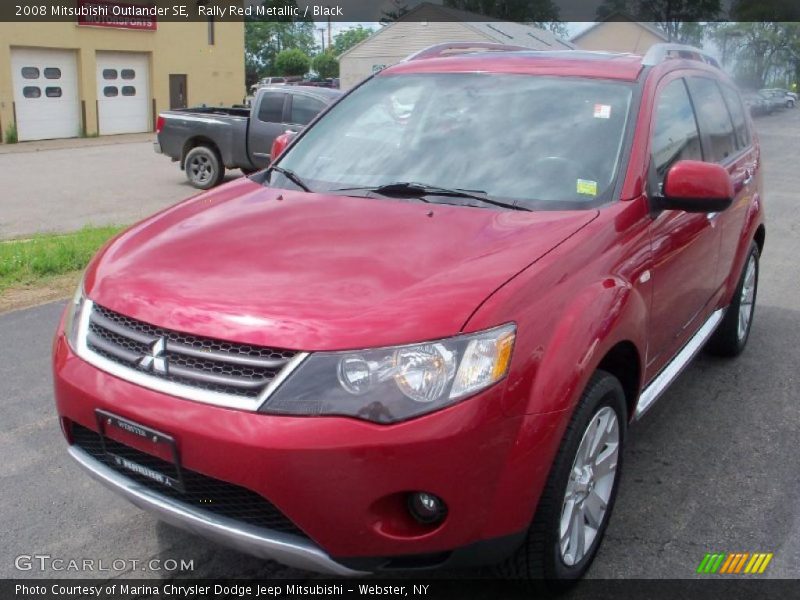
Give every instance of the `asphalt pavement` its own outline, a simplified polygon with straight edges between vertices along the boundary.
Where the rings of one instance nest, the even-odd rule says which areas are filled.
[[[36,233],[73,231],[87,225],[128,225],[199,192],[189,184],[179,166],[167,157],[153,152],[153,134],[82,139],[54,140],[43,142],[29,142],[0,147],[0,238],[23,237]],[[227,180],[241,176],[239,169],[227,172]]]
[[[607,535],[589,578],[692,578],[705,552],[774,552],[766,577],[800,578],[800,481],[797,455],[800,444],[800,379],[800,214],[798,210],[800,115],[800,108],[757,121],[762,143],[766,185],[767,234],[755,320],[747,350],[738,360],[723,360],[701,355],[643,419],[632,427],[625,451],[621,491]],[[310,577],[314,576],[245,556],[156,521],[91,480],[71,463],[54,413],[49,368],[51,340],[63,302],[7,314],[0,318],[0,577],[108,576],[167,576],[175,573],[141,571],[141,567],[99,572],[19,571],[15,566],[16,556],[42,554],[68,559],[144,561],[154,558],[193,561],[194,569],[183,576],[240,578],[255,577]]]

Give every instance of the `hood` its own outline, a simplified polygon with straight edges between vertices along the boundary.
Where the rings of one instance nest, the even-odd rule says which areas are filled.
[[[473,311],[495,290],[597,216],[597,211],[545,212],[506,211],[384,199],[357,198],[270,189],[244,178],[175,206],[131,228],[107,246],[88,269],[85,284],[88,297],[107,308],[161,327],[242,343],[311,351],[375,347],[451,336],[459,332]]]

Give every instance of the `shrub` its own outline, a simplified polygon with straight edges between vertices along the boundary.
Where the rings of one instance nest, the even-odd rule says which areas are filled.
[[[275,62],[275,67],[278,74],[284,76],[301,76],[306,74],[309,70],[311,61],[308,56],[299,49],[289,49],[281,51],[276,57]]]

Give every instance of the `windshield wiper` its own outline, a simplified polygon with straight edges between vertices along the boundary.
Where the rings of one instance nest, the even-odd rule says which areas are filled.
[[[267,170],[274,171],[280,173],[299,187],[306,192],[312,192],[312,191],[297,174],[290,170],[277,166],[272,166]]]
[[[401,194],[417,197],[424,201],[428,201],[423,197],[429,195],[438,196],[468,198],[492,205],[515,210],[529,211],[530,209],[511,203],[505,202],[488,197],[485,191],[477,190],[470,190],[458,188],[447,188],[415,182],[396,182],[374,187],[346,188],[337,189],[331,191],[340,192],[362,190],[385,195]]]

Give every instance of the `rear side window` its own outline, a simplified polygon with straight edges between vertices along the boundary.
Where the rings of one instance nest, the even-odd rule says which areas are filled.
[[[739,149],[747,147],[750,143],[750,135],[744,110],[738,93],[732,88],[726,85],[722,85],[721,90],[732,119]]]
[[[292,101],[292,107],[291,111],[290,122],[294,124],[306,125],[325,107],[324,103],[316,99],[307,96],[299,95],[294,95]]]
[[[697,114],[701,129],[708,139],[707,160],[715,162],[721,162],[736,152],[736,143],[733,125],[731,118],[717,83],[713,80],[705,78],[694,77],[687,80],[688,85]]]
[[[258,113],[258,119],[263,122],[277,123],[281,123],[283,119],[284,94],[280,93],[267,93],[263,94]]]
[[[662,91],[657,101],[655,115],[655,126],[652,147],[653,158],[659,182],[663,182],[665,174],[673,164],[681,160],[703,160],[703,156],[698,129],[692,105],[683,80],[679,79],[668,84]]]

